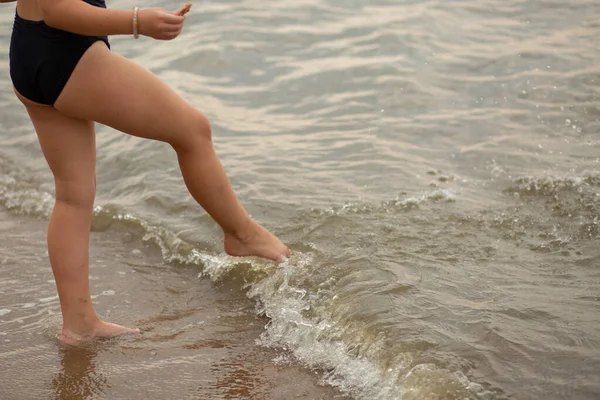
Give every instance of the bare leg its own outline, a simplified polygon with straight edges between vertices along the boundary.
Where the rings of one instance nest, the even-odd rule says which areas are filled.
[[[37,104],[27,100],[17,94],[26,107],[37,133],[42,150],[55,179],[56,202],[48,224],[48,248],[50,261],[58,290],[63,318],[63,324],[60,339],[63,343],[75,344],[92,337],[103,337],[135,332],[131,329],[101,321],[98,317],[91,301],[89,286],[89,242],[90,228],[95,192],[95,132],[93,122],[66,117],[51,107]]]
[[[289,256],[289,249],[273,235],[250,218],[237,199],[213,146],[210,126],[204,115],[185,101],[154,75],[140,66],[110,51],[103,42],[97,42],[84,54],[55,105],[61,113],[77,118],[95,121],[132,135],[169,143],[177,153],[181,171],[188,189],[194,198],[222,228],[225,234],[225,249],[228,254],[236,256],[257,256],[277,261]]]

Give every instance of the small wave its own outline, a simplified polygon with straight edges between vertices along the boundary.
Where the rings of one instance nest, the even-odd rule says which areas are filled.
[[[528,176],[517,178],[504,192],[511,195],[521,203],[520,215],[528,215],[542,225],[550,229],[540,233],[541,236],[553,233],[559,233],[553,236],[554,242],[548,246],[543,246],[541,250],[546,251],[568,242],[572,239],[581,240],[590,240],[600,237],[600,173],[593,171],[577,177]]]
[[[411,210],[416,209],[423,205],[435,203],[448,203],[456,201],[456,195],[452,190],[446,189],[436,189],[431,191],[425,192],[418,195],[410,196],[398,196],[396,199],[376,205],[365,203],[361,204],[353,203],[347,203],[341,206],[328,208],[324,210],[314,209],[319,215],[338,215],[361,214],[376,212],[387,212]]]
[[[322,381],[339,389],[357,399],[413,399],[430,398],[467,399],[477,398],[484,391],[481,386],[470,381],[461,372],[451,372],[434,365],[416,362],[408,352],[390,356],[385,333],[374,334],[354,320],[337,319],[330,314],[337,296],[328,288],[335,279],[332,275],[311,289],[302,284],[313,279],[319,268],[312,254],[302,254],[285,263],[268,277],[250,285],[248,296],[257,301],[257,312],[268,317],[269,322],[259,341],[260,345],[279,349],[289,353],[303,365],[324,371]],[[283,361],[288,359],[280,356]]]
[[[589,172],[584,175],[579,177],[562,177],[542,176],[544,177],[531,176],[519,177],[514,182],[506,191],[523,195],[536,195],[553,197],[563,192],[581,193],[587,190],[593,190],[597,198],[600,192],[595,192],[600,186],[600,172]]]
[[[310,246],[303,252],[297,252],[292,259],[281,265],[250,258],[234,258],[222,253],[217,255],[183,239],[167,228],[111,206],[99,206],[94,207],[93,228],[103,230],[116,225],[133,232],[143,241],[152,243],[160,249],[165,262],[199,266],[199,275],[207,277],[216,283],[242,276],[247,296],[255,302],[257,313],[268,316],[269,320],[259,344],[281,350],[305,366],[322,371],[322,381],[358,399],[407,399],[431,396],[437,392],[444,393],[444,398],[474,398],[477,387],[458,372],[450,372],[435,366],[414,361],[409,353],[397,355],[394,361],[386,358],[386,343],[384,334],[374,335],[351,318],[336,318],[327,311],[335,294],[332,284],[336,279],[329,270],[320,268]],[[36,189],[34,184],[14,175],[0,175],[0,204],[20,213],[38,217],[48,217],[55,201],[51,194]],[[360,206],[345,205],[335,211],[327,211],[323,213],[355,213],[364,210],[388,211],[398,209],[408,209],[422,204],[454,201],[454,194],[446,190],[437,189],[417,196],[399,198],[372,207],[368,205]],[[113,295],[113,291],[105,291],[102,295]],[[324,270],[319,276],[315,269]]]
[[[8,175],[0,175],[0,204],[8,209],[18,213],[39,217],[44,217],[49,215],[52,209],[54,202],[54,197],[48,193],[37,190],[25,181],[21,181],[16,173]]]

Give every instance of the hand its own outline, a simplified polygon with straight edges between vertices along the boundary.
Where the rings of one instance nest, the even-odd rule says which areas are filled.
[[[138,24],[139,34],[161,40],[171,40],[175,38],[181,33],[185,19],[183,15],[178,14],[179,11],[173,13],[160,8],[150,8],[148,9],[140,9],[138,12]]]

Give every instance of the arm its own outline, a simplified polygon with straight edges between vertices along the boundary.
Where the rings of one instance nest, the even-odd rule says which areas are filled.
[[[133,11],[112,10],[96,7],[79,0],[38,0],[46,24],[52,27],[63,30],[83,35],[94,36],[129,34],[133,33]]]
[[[52,27],[81,35],[92,36],[126,35],[133,33],[133,11],[114,10],[92,6],[80,0],[38,0],[46,24]],[[152,8],[139,10],[138,18],[139,34],[162,40],[169,40],[174,38],[182,31],[184,20],[184,14],[188,12],[191,5],[190,3],[174,13],[158,8]]]

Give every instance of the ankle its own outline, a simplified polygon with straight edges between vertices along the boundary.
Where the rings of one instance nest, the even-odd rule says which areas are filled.
[[[244,242],[248,241],[249,239],[253,237],[255,229],[254,228],[255,222],[249,217],[244,221],[240,222],[234,229],[228,230],[224,230],[225,235],[230,236],[234,238],[239,241]]]
[[[80,313],[72,315],[67,316],[63,315],[63,331],[67,331],[78,334],[88,334],[93,332],[97,326],[101,321],[95,312],[91,313]]]

